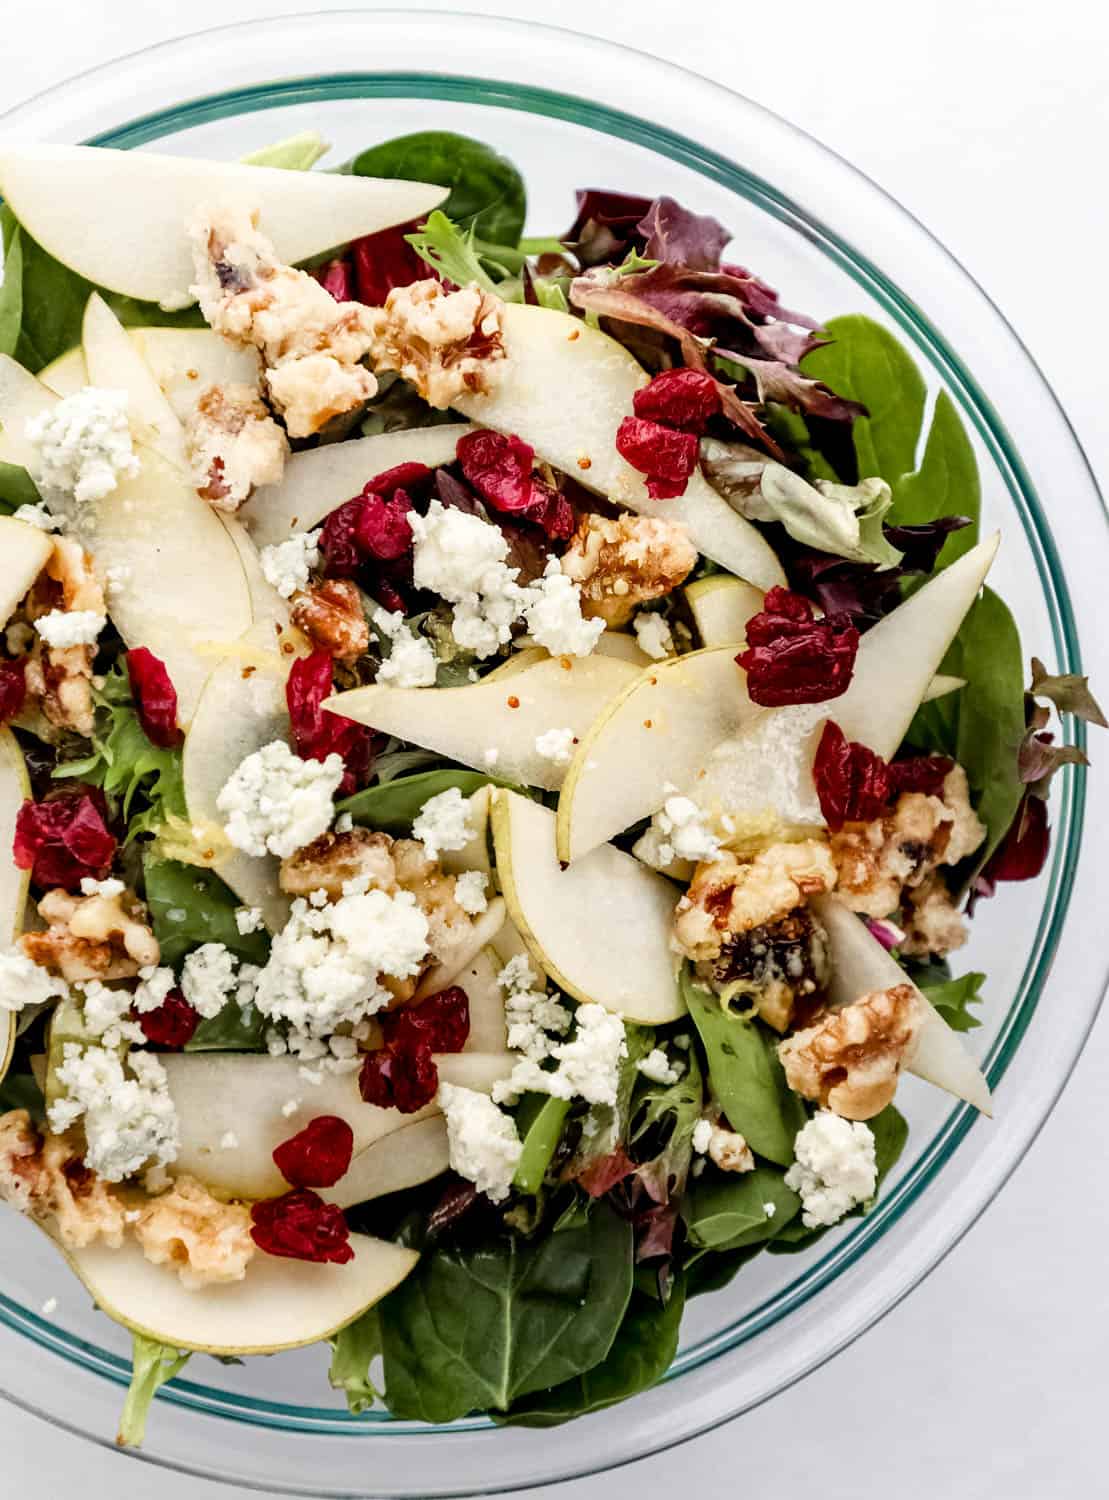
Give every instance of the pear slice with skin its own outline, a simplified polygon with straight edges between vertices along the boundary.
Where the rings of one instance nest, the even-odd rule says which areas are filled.
[[[288,918],[291,902],[278,886],[280,863],[275,856],[254,857],[231,847],[222,833],[223,817],[217,806],[218,795],[245,757],[276,740],[287,740],[290,731],[285,689],[292,657],[284,653],[271,623],[264,620],[250,628],[211,673],[201,695],[184,743],[183,770],[185,798],[192,826],[211,831],[211,842],[216,855],[211,867],[246,905],[260,907],[270,932],[279,931]]]
[[[326,445],[294,454],[287,463],[281,483],[257,489],[239,513],[259,547],[280,543],[295,533],[315,529],[329,513],[359,494],[370,479],[401,463],[418,462],[433,468],[453,462],[458,439],[473,429],[469,424],[446,424],[408,431],[395,431]]]
[[[923,697],[921,702],[929,702],[945,696],[966,686],[966,679],[952,675],[937,673],[933,677]]]
[[[22,750],[10,729],[0,727],[0,849],[11,851],[17,816],[24,800],[31,796],[31,787]],[[0,950],[10,947],[23,926],[29,888],[29,872],[18,868],[9,853],[0,865]],[[17,1033],[17,1014],[0,1008],[0,1083],[10,1067]]]
[[[812,907],[828,933],[832,971],[828,1002],[839,1009],[868,993],[912,982],[897,962],[868,929],[864,921],[835,897],[830,895],[813,898]],[[927,1013],[912,1050],[904,1065],[907,1071],[969,1103],[988,1116],[993,1116],[989,1085],[958,1032],[953,1031],[915,985],[911,985]]]
[[[734,643],[737,651],[745,648],[746,623],[763,608],[764,593],[743,580],[726,575],[716,574],[695,581],[685,586],[684,592],[703,646],[721,646]]]
[[[477,789],[467,801],[467,821],[473,835],[462,849],[444,851],[440,857],[440,864],[445,873],[452,874],[476,872],[490,876],[492,869],[489,848],[489,820],[492,786],[486,785]]]
[[[499,896],[492,899],[484,912],[467,924],[450,947],[439,954],[436,962],[422,978],[413,997],[418,1000],[437,993],[455,983],[468,964],[495,938],[506,920],[507,913],[504,899]]]
[[[353,1159],[347,1173],[334,1187],[320,1190],[320,1196],[345,1208],[427,1182],[449,1169],[448,1137],[445,1117],[436,1115],[405,1126],[370,1146]]]
[[[0,630],[6,625],[33,584],[53,551],[53,544],[49,535],[37,527],[7,516],[0,516]]]
[[[38,451],[26,436],[27,423],[53,409],[58,400],[56,395],[7,354],[0,354],[0,460],[27,469],[34,479],[38,466]]]
[[[291,628],[291,612],[288,603],[266,579],[262,569],[258,549],[241,522],[233,516],[217,512],[222,525],[234,544],[244,571],[255,624],[268,624],[276,636],[280,632],[289,632]],[[305,642],[305,652],[309,648]]]
[[[571,863],[657,810],[666,798],[666,788],[687,785],[704,760],[705,748],[735,735],[740,728],[763,713],[747,696],[744,672],[736,665],[734,644],[702,650],[656,663],[644,670],[605,706],[580,742],[563,781],[558,810],[558,857]]]
[[[434,1101],[411,1115],[369,1104],[360,1097],[357,1069],[339,1074],[324,1072],[318,1084],[304,1079],[297,1057],[212,1052],[164,1054],[168,1086],[178,1119],[180,1136],[178,1155],[169,1172],[194,1176],[221,1198],[258,1199],[277,1196],[289,1189],[271,1157],[274,1150],[317,1117],[331,1114],[347,1121],[354,1133],[354,1157],[377,1141],[410,1124],[439,1113]],[[508,1076],[516,1059],[508,1053],[467,1052],[435,1056],[441,1080],[488,1093],[496,1082]],[[235,1149],[223,1149],[219,1143],[229,1131],[239,1139]],[[295,1101],[297,1107],[287,1116],[283,1109]]]
[[[649,499],[644,477],[625,462],[616,449],[616,434],[622,420],[633,415],[633,395],[650,381],[647,373],[619,342],[568,313],[528,305],[508,304],[500,307],[505,363],[488,393],[461,395],[454,405],[474,421],[501,432],[517,435],[534,448],[538,457],[621,508],[685,524],[698,550],[740,577],[764,589],[787,583],[778,559],[761,534],[727,504],[696,469],[682,497],[661,501]]]
[[[206,682],[220,656],[251,626],[253,615],[247,582],[237,551],[215,512],[199,498],[182,472],[151,450],[137,449],[142,469],[136,477],[122,480],[105,499],[80,508],[76,533],[93,557],[99,577],[112,580],[107,599],[112,620],[129,647],[146,646],[164,662],[177,693],[179,722],[189,725]]]
[[[512,920],[534,958],[555,983],[579,1001],[594,1001],[632,1021],[655,1026],[678,1019],[684,1012],[668,940],[679,890],[633,857],[609,845],[601,846],[565,870],[560,867],[555,844],[555,816],[548,808],[502,788],[494,794],[492,819],[497,869]]]
[[[212,330],[152,326],[125,330],[129,341],[151,371],[160,390],[181,423],[187,422],[195,412],[199,397],[212,385],[244,384],[258,387],[262,364],[256,349],[239,347]],[[72,394],[91,383],[82,348],[70,349],[39,372],[38,379],[61,398]]]
[[[419,1261],[418,1252],[360,1234],[349,1236],[354,1258],[344,1265],[320,1264],[257,1252],[248,1263],[243,1281],[186,1288],[173,1266],[152,1264],[133,1239],[114,1249],[98,1243],[79,1250],[63,1251],[70,1265],[91,1294],[97,1307],[114,1321],[170,1347],[227,1356],[267,1354],[320,1342],[354,1321],[400,1283]]]
[[[87,302],[82,325],[82,347],[90,386],[123,390],[128,394],[127,417],[135,441],[156,452],[169,462],[182,469],[186,467],[185,434],[181,423],[146,362],[136,349],[116,315],[97,293],[93,293]]]
[[[259,227],[273,243],[278,259],[292,265],[382,229],[423,217],[445,199],[448,190],[435,185],[330,173],[302,172],[142,152],[59,145],[9,145],[0,149],[0,192],[19,221],[46,251],[95,285],[174,309],[194,301],[190,288],[195,276],[186,225],[207,207],[229,204],[242,212],[258,214]]]
[[[568,769],[536,751],[536,739],[551,729],[567,727],[580,739],[608,701],[638,675],[631,664],[608,657],[547,657],[513,674],[508,681],[486,679],[463,687],[439,689],[401,688],[373,685],[338,694],[325,702],[325,708],[479,770],[489,770],[485,755],[490,748],[497,750],[496,772],[501,778],[547,789],[558,789]]]

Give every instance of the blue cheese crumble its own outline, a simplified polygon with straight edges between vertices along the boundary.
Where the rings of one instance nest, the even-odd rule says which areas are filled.
[[[465,848],[475,834],[470,821],[470,805],[456,786],[431,798],[424,803],[412,827],[412,837],[423,843],[429,860],[437,860],[443,852],[455,852]]]
[[[808,1228],[829,1226],[836,1223],[853,1208],[867,1201],[876,1192],[877,1176],[874,1135],[864,1123],[847,1120],[827,1110],[821,1110],[798,1132],[794,1145],[795,1160],[785,1175],[785,1184],[802,1198],[802,1223]]]
[[[31,471],[40,491],[71,497],[79,505],[97,502],[116,490],[119,479],[136,477],[140,471],[127,418],[128,395],[126,391],[87,386],[26,423],[26,437],[37,452]]]
[[[298,758],[282,740],[273,742],[245,758],[218,795],[217,806],[226,819],[225,832],[233,845],[256,858],[270,853],[284,859],[317,838],[329,829],[333,815],[333,798],[345,773],[341,757],[332,753],[322,762]]]
[[[503,1201],[508,1195],[522,1151],[522,1144],[514,1121],[485,1094],[459,1086],[441,1082],[436,1099],[446,1118],[449,1159],[451,1169],[471,1182],[493,1202]]]

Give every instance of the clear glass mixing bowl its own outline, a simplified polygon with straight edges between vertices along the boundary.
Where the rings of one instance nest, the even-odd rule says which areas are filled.
[[[989,299],[918,222],[841,159],[749,101],[657,60],[560,30],[461,15],[335,12],[225,28],[151,49],[67,82],[11,112],[0,123],[4,136],[231,158],[308,126],[335,143],[334,161],[397,133],[436,125],[491,141],[520,164],[530,188],[529,233],[552,233],[571,222],[574,188],[587,185],[674,196],[726,222],[737,236],[733,255],[781,289],[785,301],[823,318],[856,310],[883,320],[910,345],[934,389],[947,388],[972,431],[983,476],[985,525],[1002,527],[1004,542],[992,581],[1015,609],[1027,645],[1058,671],[1088,670],[1109,681],[1105,633],[1094,630],[1095,604],[1109,569],[1106,521],[1096,487],[1074,435],[1035,365]],[[681,1351],[664,1383],[632,1402],[552,1432],[499,1429],[475,1417],[438,1430],[377,1414],[351,1418],[327,1389],[325,1352],[317,1348],[228,1368],[198,1356],[156,1403],[141,1458],[239,1485],[330,1496],[427,1496],[487,1494],[613,1467],[681,1441],[750,1409],[829,1358],[903,1297],[968,1229],[1027,1150],[1072,1069],[1105,987],[1105,950],[1090,919],[1108,865],[1102,844],[1081,831],[1106,827],[1109,787],[1068,768],[1053,799],[1054,851],[1043,877],[981,906],[964,964],[990,974],[984,1026],[970,1035],[997,1095],[994,1122],[909,1079],[898,1097],[912,1124],[909,1147],[877,1210],[798,1257],[759,1257],[724,1291],[696,1300],[687,1312]],[[128,1337],[95,1310],[48,1243],[14,1213],[0,1217],[0,1388],[15,1402],[100,1442],[111,1443],[128,1373]],[[60,1305],[50,1320],[38,1311],[54,1295]]]

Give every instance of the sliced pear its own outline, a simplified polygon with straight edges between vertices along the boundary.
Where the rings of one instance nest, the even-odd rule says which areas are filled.
[[[224,528],[235,546],[245,577],[255,624],[267,624],[275,635],[290,630],[291,616],[289,604],[266,579],[262,569],[258,549],[241,522],[235,517],[217,512]]]
[[[546,972],[534,963],[533,954],[510,917],[504,924],[491,946],[491,951],[495,956],[498,963],[498,972],[514,958],[520,956],[526,958],[533,973],[536,987],[546,992],[548,984]]]
[[[239,347],[208,328],[193,329],[151,326],[126,330],[130,342],[148,366],[174,413],[183,424],[194,414],[199,396],[211,385],[243,384],[257,386],[262,368],[257,350]],[[68,351],[39,372],[38,379],[60,397],[71,395],[91,382],[81,347]]]
[[[259,488],[239,512],[259,547],[284,542],[292,533],[314,529],[328,514],[358,494],[372,477],[404,462],[418,462],[434,468],[454,461],[458,438],[472,430],[469,424],[449,424],[408,431],[395,431],[314,448],[292,455],[280,484]]]
[[[8,355],[0,354],[0,460],[25,468],[34,475],[37,465],[37,451],[26,435],[27,423],[57,405],[57,396]]]
[[[445,851],[440,858],[441,866],[446,873],[480,872],[488,876],[492,869],[489,848],[489,821],[492,787],[486,784],[472,794],[468,801],[468,823],[473,832],[469,841],[461,850]]]
[[[0,849],[11,851],[17,816],[24,800],[32,794],[23,754],[14,736],[8,728],[0,728]],[[19,869],[9,855],[0,864],[0,950],[9,947],[22,929],[29,888],[29,872]],[[17,1019],[14,1012],[2,1010],[0,1014],[0,1082],[11,1064],[17,1032]]]
[[[457,975],[455,981],[465,992],[469,1001],[470,1030],[464,1051],[482,1053],[503,1053],[507,1047],[504,994],[496,978],[504,964],[493,946],[487,946]]]
[[[446,1120],[439,1114],[399,1129],[370,1146],[353,1159],[349,1170],[333,1188],[321,1190],[320,1196],[345,1208],[424,1183],[446,1171],[450,1165]]]
[[[506,918],[506,907],[503,898],[498,896],[491,900],[486,911],[476,918],[462,930],[450,948],[440,952],[437,962],[423,977],[415,993],[416,1000],[435,994],[458,981],[458,977],[479,953],[495,939]]]
[[[292,265],[366,234],[427,215],[448,193],[436,185],[327,173],[299,172],[135,151],[51,145],[8,146],[0,150],[0,191],[22,226],[52,255],[92,283],[140,299],[178,308],[194,300],[189,287],[195,277],[185,225],[202,209],[227,203],[259,216],[260,227],[273,242],[279,258]]]
[[[319,1115],[334,1115],[349,1122],[354,1134],[354,1156],[392,1132],[438,1113],[433,1103],[410,1115],[365,1103],[359,1092],[357,1070],[341,1074],[324,1073],[318,1084],[305,1080],[296,1057],[222,1053],[165,1054],[169,1090],[178,1118],[180,1134],[179,1153],[170,1171],[195,1176],[219,1196],[255,1199],[276,1196],[289,1188],[272,1160],[272,1151]],[[515,1059],[510,1054],[468,1052],[435,1057],[441,1079],[485,1093],[510,1073]],[[219,1144],[229,1131],[238,1138],[238,1146],[228,1151]],[[286,1116],[284,1107],[298,1101],[298,1107]]]
[[[633,394],[649,382],[647,373],[620,343],[568,313],[528,305],[510,304],[501,307],[505,373],[487,393],[461,396],[454,405],[472,420],[502,432],[516,434],[533,446],[539,457],[625,509],[685,523],[699,551],[762,589],[787,582],[776,555],[759,532],[743,518],[695,470],[682,497],[660,502],[648,498],[644,477],[622,460],[615,446],[619,422],[633,413]]]
[[[29,590],[51,554],[53,547],[50,537],[39,528],[6,516],[0,516],[0,630],[6,625]]]
[[[535,740],[551,729],[567,727],[582,738],[605,704],[639,674],[629,663],[595,655],[583,658],[546,658],[514,674],[509,681],[486,679],[466,686],[442,689],[415,689],[373,685],[342,693],[326,701],[325,708],[480,770],[487,770],[486,752],[497,750],[496,773],[505,779],[547,789],[558,789],[566,775],[566,767],[538,753]]]
[[[82,347],[90,385],[126,391],[128,397],[127,416],[134,439],[178,467],[185,467],[185,436],[182,424],[161,389],[154,375],[112,310],[97,293],[92,293],[86,306],[82,327]]]
[[[638,644],[634,636],[624,632],[606,630],[598,639],[594,649],[595,654],[610,656],[629,663],[641,669],[651,665],[652,659]]]
[[[200,499],[182,472],[151,450],[140,450],[141,472],[134,478],[122,480],[105,499],[81,509],[78,534],[93,556],[100,576],[113,580],[107,597],[112,620],[129,646],[146,646],[164,661],[177,692],[180,721],[189,724],[206,681],[218,656],[249,629],[253,616],[245,575],[234,544],[214,511]]]
[[[289,723],[285,688],[292,657],[283,654],[271,623],[264,620],[250,628],[212,672],[201,694],[186,737],[183,759],[184,790],[191,823],[202,828],[221,829],[223,820],[216,801],[229,778],[246,757],[272,741],[289,737]],[[260,907],[270,931],[278,932],[288,918],[290,901],[278,886],[279,862],[274,856],[253,857],[212,839],[219,855],[212,868],[246,905]]]
[[[555,844],[555,815],[540,804],[501,788],[494,795],[492,819],[497,869],[513,923],[537,962],[558,986],[580,1001],[594,1001],[632,1021],[656,1026],[677,1019],[684,1013],[669,943],[670,928],[679,894],[675,887],[631,856],[608,844],[596,849],[564,871],[560,865]]]
[[[578,746],[563,782],[558,811],[558,856],[572,862],[655,811],[665,800],[667,786],[685,786],[703,763],[706,747],[735,735],[742,726],[764,712],[750,702],[733,643],[652,664],[606,704]]]
[[[363,1235],[349,1236],[354,1259],[343,1265],[312,1263],[258,1252],[249,1262],[243,1281],[186,1289],[173,1266],[153,1265],[133,1240],[114,1250],[101,1243],[63,1253],[101,1311],[130,1329],[172,1347],[226,1356],[264,1354],[320,1342],[349,1324],[399,1284],[418,1262],[418,1252]]]
[[[703,646],[708,647],[736,643],[737,651],[745,645],[746,623],[763,608],[763,592],[740,579],[722,574],[714,574],[686,585],[684,592]]]
[[[484,682],[500,681],[540,662],[550,658],[550,653],[541,647],[533,646],[514,650],[511,655],[484,677]]]
[[[873,935],[863,920],[833,896],[822,896],[813,900],[813,907],[828,933],[832,968],[829,1002],[837,1008],[850,1003],[866,993],[912,982],[897,962]],[[906,1070],[969,1103],[988,1116],[993,1115],[989,1085],[959,1034],[951,1029],[927,999],[914,987],[927,1015],[906,1065]]]
[[[956,676],[937,673],[932,679],[921,702],[929,702],[959,690],[966,686],[966,679]]]

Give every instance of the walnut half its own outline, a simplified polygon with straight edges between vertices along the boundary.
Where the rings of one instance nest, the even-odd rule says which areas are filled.
[[[787,1038],[777,1048],[791,1089],[846,1119],[867,1120],[878,1114],[894,1097],[901,1067],[910,1055],[926,1011],[911,984],[865,994],[859,1000],[826,1015],[814,1025]]]
[[[562,559],[562,572],[580,585],[583,616],[603,618],[612,629],[628,623],[638,605],[668,594],[682,582],[696,563],[698,554],[684,525],[662,518],[622,514],[616,520],[590,513],[581,520]]]
[[[70,982],[115,980],[136,976],[142,968],[159,963],[160,946],[149,925],[145,906],[132,892],[124,891],[118,895],[75,896],[59,888],[47,893],[38,904],[38,911],[48,924],[47,931],[25,933],[19,943],[28,958]]]

